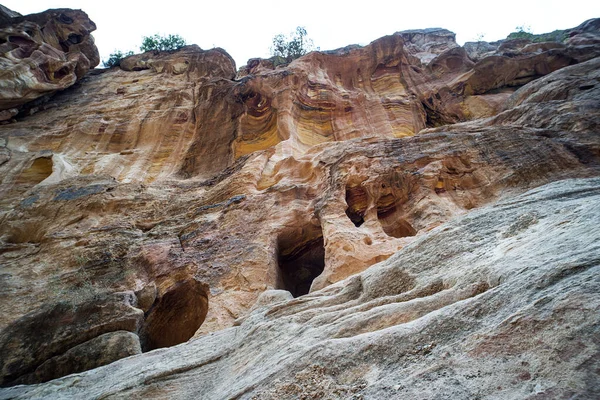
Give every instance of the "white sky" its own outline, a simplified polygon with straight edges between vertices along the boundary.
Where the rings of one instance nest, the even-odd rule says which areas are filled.
[[[202,48],[222,47],[235,59],[238,68],[251,57],[268,57],[273,36],[280,33],[288,34],[298,26],[304,26],[315,45],[326,51],[352,44],[364,45],[382,36],[403,30],[436,27],[446,28],[456,33],[458,43],[475,40],[480,33],[484,40],[491,41],[504,38],[518,26],[528,25],[533,33],[543,33],[558,29],[571,28],[590,18],[600,17],[600,0],[496,0],[492,2],[464,0],[389,1],[379,0],[361,1],[301,0],[292,2],[223,0],[217,1],[193,0],[189,1],[73,0],[0,0],[1,4],[22,14],[40,12],[50,8],[84,9],[99,28],[93,33],[102,58],[106,59],[113,50],[133,50],[137,53],[143,37],[155,34],[180,34],[190,44],[196,43]]]

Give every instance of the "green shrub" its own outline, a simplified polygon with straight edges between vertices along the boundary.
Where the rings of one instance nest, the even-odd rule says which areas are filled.
[[[140,47],[141,52],[153,51],[167,51],[178,50],[186,45],[186,41],[182,37],[178,35],[174,35],[162,36],[156,34],[152,36],[147,36],[143,37],[142,45]]]
[[[273,57],[271,59],[275,66],[290,62],[315,49],[312,39],[307,38],[307,30],[303,27],[297,27],[295,32],[292,33],[287,37],[282,34],[276,35],[273,39],[273,45],[270,50]]]
[[[556,30],[552,32],[548,33],[540,34],[533,34],[528,26],[517,26],[516,31],[509,34],[506,39],[526,39],[530,40],[535,43],[546,42],[562,42],[569,37],[567,30]]]
[[[109,68],[117,66],[119,66],[123,58],[130,56],[134,54],[132,51],[125,52],[125,53],[119,50],[118,50],[113,53],[111,53],[109,57],[106,61],[102,61],[105,68]]]

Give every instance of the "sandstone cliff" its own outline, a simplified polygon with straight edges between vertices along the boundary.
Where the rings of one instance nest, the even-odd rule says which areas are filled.
[[[98,51],[90,34],[96,27],[86,14],[80,10],[56,9],[37,14],[22,16],[0,5],[0,121],[9,119],[18,113],[20,106],[33,100],[53,93],[71,86],[99,63]]]
[[[51,10],[44,15],[4,18],[0,24],[0,36],[27,24],[60,26],[61,15],[70,17],[82,40],[71,44],[69,29],[39,39],[35,48],[62,48],[61,65],[72,65],[70,82],[19,97],[16,82],[37,82],[22,75],[14,50],[1,51],[14,65],[0,88],[9,115],[0,127],[0,244],[1,260],[0,349],[2,385],[31,384],[98,367],[132,355],[139,355],[51,384],[0,390],[0,397],[72,397],[272,398],[431,397],[446,389],[452,398],[585,395],[598,390],[598,279],[598,181],[600,157],[599,118],[600,43],[596,19],[573,29],[565,43],[531,43],[521,40],[483,45],[486,52],[456,45],[453,33],[442,29],[399,32],[366,45],[309,54],[281,68],[255,58],[237,72],[232,58],[222,49],[203,50],[194,45],[169,53],[146,53],[126,58],[119,68],[84,73],[98,61],[92,37],[93,24],[81,11]],[[53,37],[67,38],[67,48],[52,46]],[[568,178],[522,195],[527,190]],[[169,350],[146,352],[183,343]]]
[[[476,211],[432,230],[384,262],[346,280],[292,301],[286,291],[265,291],[253,312],[235,326],[174,347],[132,357],[82,374],[73,375],[44,385],[14,387],[0,392],[0,398],[140,398],[273,399],[448,398],[459,399],[486,398],[593,398],[599,388],[598,314],[600,219],[597,206],[600,201],[600,179],[568,180],[545,186]]]

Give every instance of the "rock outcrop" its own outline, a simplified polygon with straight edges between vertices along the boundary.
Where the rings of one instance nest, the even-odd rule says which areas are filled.
[[[489,398],[594,398],[600,388],[598,339],[600,322],[598,298],[600,266],[600,179],[567,180],[534,189],[526,193],[471,212],[425,234],[386,261],[348,279],[298,299],[287,300],[267,291],[264,295],[275,302],[259,306],[235,326],[176,347],[129,358],[86,373],[69,376],[44,385],[15,387],[0,392],[0,398],[161,398],[252,399],[311,398],[434,398],[442,395],[452,399]]]
[[[595,18],[586,21],[577,27],[571,29],[561,30],[557,30],[550,33],[542,34],[538,35],[525,32],[516,32],[510,35],[506,39],[493,42],[480,41],[476,42],[466,42],[463,46],[471,59],[475,61],[479,61],[484,58],[497,55],[503,56],[504,55],[520,57],[526,57],[534,53],[540,53],[552,49],[564,49],[570,45],[584,46],[597,44],[598,36],[598,32],[600,29],[600,19]],[[588,57],[591,58],[598,56],[596,50],[592,47],[583,47],[580,56],[586,57],[585,50],[589,52]]]
[[[574,328],[584,355],[593,357],[594,318],[577,319],[570,309],[579,300],[590,309],[598,306],[579,290],[596,264],[585,264],[594,251],[582,236],[596,238],[594,206],[600,170],[599,108],[600,52],[594,21],[587,21],[564,43],[506,42],[479,60],[454,42],[453,33],[440,29],[400,32],[364,46],[312,53],[278,68],[263,60],[252,60],[239,73],[226,51],[188,46],[176,52],[149,52],[124,59],[119,68],[89,72],[71,87],[32,105],[0,128],[0,296],[0,383],[4,386],[42,382],[97,367],[123,357],[145,353],[82,375],[80,385],[65,378],[58,386],[20,387],[0,392],[0,396],[52,396],[93,397],[114,396],[165,397],[169,378],[182,390],[173,397],[228,398],[323,397],[415,397],[416,390],[432,391],[456,381],[465,389],[451,397],[485,396],[505,391],[508,397],[591,393],[584,381],[598,382],[593,363],[574,357],[562,373],[554,360],[573,349],[547,351],[541,340],[553,324],[558,326],[557,344]],[[527,325],[500,324],[518,311]],[[534,187],[570,179],[522,197],[515,197]],[[382,359],[384,347],[399,348],[396,358]],[[534,285],[544,276],[559,276],[544,288]],[[531,341],[522,354],[519,334],[522,330]],[[199,379],[210,381],[202,390],[188,386]],[[573,385],[562,384],[561,373],[574,375]],[[406,374],[413,360],[420,375]],[[425,388],[416,375],[435,383]],[[571,299],[562,301],[563,282]],[[549,251],[561,239],[569,245]],[[119,382],[104,378],[112,374],[123,377]],[[153,351],[195,339],[169,350]],[[423,369],[431,361],[440,368]],[[542,308],[528,307],[540,299]]]
[[[53,9],[37,14],[21,16],[3,7],[0,11],[0,121],[8,120],[18,114],[21,106],[34,100],[71,86],[99,63],[99,55],[91,34],[96,28],[94,22],[89,19],[86,13],[79,10],[63,9]]]

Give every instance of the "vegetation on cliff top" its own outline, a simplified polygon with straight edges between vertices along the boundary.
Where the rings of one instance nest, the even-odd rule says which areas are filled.
[[[130,56],[134,54],[133,51],[123,52],[119,50],[114,51],[116,52],[110,54],[109,58],[107,60],[103,61],[103,64],[105,68],[110,68],[114,67],[119,66],[123,58]]]
[[[282,34],[278,34],[273,38],[270,50],[273,57],[270,59],[275,66],[291,62],[292,61],[313,50],[319,50],[319,48],[314,46],[312,39],[308,38],[306,29],[304,27],[298,26],[295,31],[286,36]]]
[[[154,51],[170,51],[177,50],[185,46],[186,42],[184,38],[179,35],[175,34],[175,35],[170,34],[167,36],[163,36],[156,34],[152,36],[147,36],[143,37],[142,45],[140,47],[141,52]]]
[[[175,35],[170,34],[166,36],[162,36],[158,34],[151,36],[144,36],[139,50],[143,52],[152,51],[170,51],[177,50],[183,47],[187,44],[185,39],[179,35],[175,34]],[[103,64],[105,68],[109,68],[119,66],[122,60],[126,57],[133,55],[133,51],[124,52],[120,50],[115,50]]]
[[[516,31],[509,34],[506,39],[508,40],[517,39],[527,39],[537,43],[542,42],[562,42],[569,37],[568,30],[556,30],[548,33],[540,34],[533,34],[528,26],[517,26]]]

